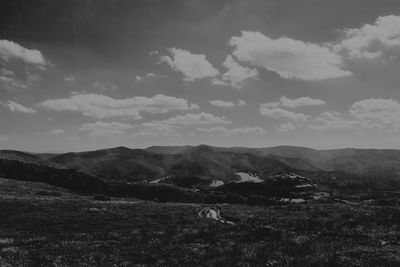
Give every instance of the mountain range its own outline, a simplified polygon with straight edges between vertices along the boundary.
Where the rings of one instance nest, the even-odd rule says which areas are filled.
[[[382,149],[355,149],[351,148],[328,150],[317,150],[303,147],[283,146],[264,148],[233,147],[229,148],[204,145],[197,146],[154,146],[143,149],[132,149],[124,147],[117,147],[92,151],[51,154],[47,153],[31,153],[8,150],[0,150],[0,163],[5,160],[10,161],[16,161],[59,169],[71,169],[109,181],[126,182],[150,182],[157,179],[170,178],[181,180],[188,179],[194,179],[206,181],[218,179],[224,181],[229,181],[237,178],[234,173],[239,172],[253,173],[264,179],[281,172],[299,171],[316,173],[327,172],[342,172],[364,177],[383,176],[392,179],[400,179],[400,150]]]

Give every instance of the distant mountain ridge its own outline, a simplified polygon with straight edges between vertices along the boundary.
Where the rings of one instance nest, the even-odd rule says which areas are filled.
[[[83,152],[77,152],[54,154],[29,153],[9,150],[0,150],[0,160],[13,160],[52,167],[74,169],[110,181],[134,182],[143,181],[149,182],[153,180],[168,177],[179,179],[193,179],[209,181],[215,179],[227,181],[237,178],[233,175],[237,172],[244,172],[255,173],[263,179],[280,172],[300,171],[313,172],[343,172],[368,177],[384,175],[396,179],[400,179],[400,150],[388,149],[355,149],[349,148],[343,149],[319,150],[303,147],[283,146],[260,148],[233,147],[229,148],[204,145],[197,146],[154,146],[143,149],[132,149],[125,147],[119,147]]]

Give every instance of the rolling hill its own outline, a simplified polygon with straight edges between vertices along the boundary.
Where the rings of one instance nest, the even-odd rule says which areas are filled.
[[[240,171],[257,173],[262,177],[267,177],[271,174],[286,170],[289,171],[299,166],[304,166],[305,169],[312,170],[318,170],[300,158],[295,159],[285,158],[273,155],[263,155],[257,152],[246,149],[234,149],[217,148],[204,145],[196,146],[174,147],[170,150],[166,147],[154,147],[142,150],[138,149],[130,149],[122,147],[86,152],[61,154],[48,159],[52,163],[70,168],[76,169],[113,181],[126,181],[130,182],[139,181],[151,181],[157,179],[168,177],[185,178],[198,178],[208,181],[211,179],[230,180],[235,179],[235,173]]]
[[[160,146],[143,149],[132,149],[124,147],[119,147],[85,152],[54,154],[36,154],[24,152],[6,150],[0,151],[0,161],[14,161],[26,164],[54,169],[68,171],[78,171],[79,175],[86,174],[92,177],[97,177],[110,182],[150,182],[158,179],[162,179],[177,184],[182,183],[188,186],[195,184],[209,185],[214,179],[229,182],[238,178],[234,173],[241,172],[254,173],[264,180],[278,173],[296,171],[314,173],[314,174],[339,172],[371,179],[391,179],[400,180],[400,150],[376,149],[352,149],[318,150],[302,147],[283,146],[264,148],[255,148],[235,147],[229,148],[200,145],[198,146]]]

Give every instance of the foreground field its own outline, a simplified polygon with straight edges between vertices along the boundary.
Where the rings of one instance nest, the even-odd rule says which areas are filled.
[[[235,222],[234,225],[224,224],[215,220],[198,217],[201,204],[159,203],[121,199],[114,199],[110,201],[93,201],[91,196],[76,195],[63,191],[58,194],[43,194],[43,188],[38,187],[28,192],[29,187],[2,179],[0,199],[0,266],[400,266],[400,207],[323,203],[294,204],[282,206],[254,207],[238,205],[220,205],[222,218]],[[47,192],[52,192],[53,188],[46,188]]]

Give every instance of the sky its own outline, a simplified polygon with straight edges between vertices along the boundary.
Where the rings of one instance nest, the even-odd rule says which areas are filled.
[[[11,149],[36,152],[58,152],[91,150],[119,146],[142,148],[154,145],[199,145],[265,147],[284,145],[303,146],[320,149],[352,147],[359,148],[400,148],[400,2],[396,0],[170,0],[36,0],[2,0],[0,6],[0,149]]]

